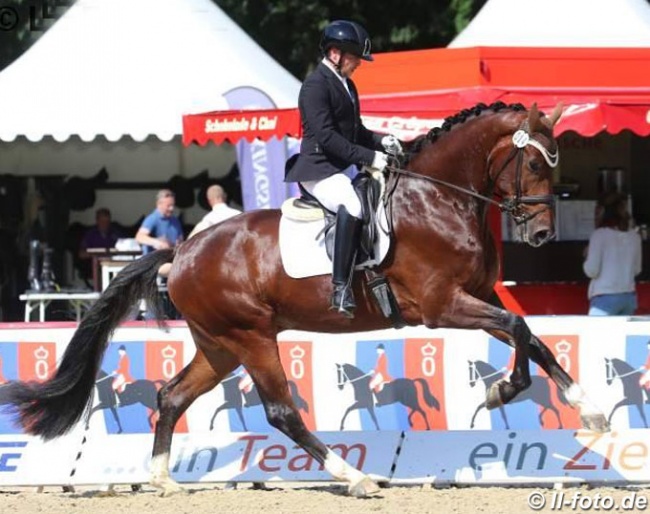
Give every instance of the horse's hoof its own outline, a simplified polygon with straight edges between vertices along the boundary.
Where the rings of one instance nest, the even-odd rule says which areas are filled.
[[[355,484],[350,486],[349,491],[349,495],[356,498],[364,498],[371,495],[379,493],[380,489],[379,485],[367,477],[366,477],[359,482]]]
[[[605,433],[611,431],[611,427],[603,414],[591,414],[581,416],[582,425],[585,429],[594,431],[600,433]]]
[[[499,407],[503,405],[503,403],[499,386],[499,382],[494,382],[489,388],[486,393],[486,400],[485,405],[487,410],[492,410]]]
[[[155,488],[159,489],[159,496],[163,497],[167,497],[180,494],[185,494],[186,490],[176,482],[170,479],[164,480],[153,480],[149,483]]]

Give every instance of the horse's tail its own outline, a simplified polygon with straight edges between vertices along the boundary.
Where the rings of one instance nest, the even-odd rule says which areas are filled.
[[[98,300],[94,303],[80,323],[65,351],[54,376],[43,383],[29,382],[11,382],[3,387],[3,403],[11,406],[14,415],[27,433],[39,435],[48,440],[61,436],[68,432],[90,408],[93,388],[101,362],[113,332],[132,310],[133,306],[141,299],[145,299],[147,303],[157,314],[157,319],[161,319],[162,307],[158,293],[156,279],[158,267],[173,260],[173,249],[154,252],[134,261],[126,267],[114,278]]]
[[[309,406],[307,402],[300,396],[297,386],[294,381],[288,381],[290,393],[293,399],[297,409],[301,409],[308,414],[309,412]]]
[[[440,409],[440,404],[436,397],[430,391],[428,382],[422,378],[418,378],[413,381],[421,385],[424,399],[427,405],[434,408],[439,411]]]

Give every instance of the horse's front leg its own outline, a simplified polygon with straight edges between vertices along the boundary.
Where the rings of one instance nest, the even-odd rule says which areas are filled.
[[[529,387],[531,383],[529,364],[528,347],[532,336],[522,317],[516,315],[473,297],[458,287],[447,300],[442,297],[430,300],[430,304],[423,311],[425,325],[432,328],[440,327],[470,329],[481,329],[487,331],[498,330],[508,335],[508,344],[515,348],[515,359],[514,368],[509,379],[501,379],[492,383],[486,393],[486,409],[493,409],[509,402],[519,393]]]
[[[599,432],[606,432],[610,430],[610,425],[604,414],[596,405],[591,402],[583,390],[560,365],[554,355],[540,339],[531,334],[529,340],[528,351],[530,358],[544,370],[562,392],[570,405],[580,411],[581,421],[585,428]],[[497,338],[508,343],[507,335],[498,330],[489,332]]]

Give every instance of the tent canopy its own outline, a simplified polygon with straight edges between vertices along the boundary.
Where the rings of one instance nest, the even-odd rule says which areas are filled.
[[[650,9],[646,0],[543,0],[489,0],[467,26],[450,44],[450,48],[486,46],[503,47],[586,47],[590,48],[635,47],[650,47]]]
[[[182,134],[182,114],[230,108],[223,94],[243,86],[262,91],[276,107],[295,107],[300,83],[265,52],[210,0],[78,0],[21,58],[0,73],[0,141],[12,141],[20,135],[37,142],[47,135],[63,142],[74,134],[89,142],[100,134],[114,142],[127,135],[140,142],[152,134],[165,141]]]
[[[478,47],[474,48],[442,49],[375,54],[375,62],[362,65],[355,75],[355,82],[362,93],[361,106],[364,122],[371,130],[394,133],[405,140],[409,140],[440,124],[444,118],[481,102],[489,105],[498,100],[508,104],[521,103],[529,108],[535,101],[542,110],[551,111],[559,101],[564,103],[563,116],[555,128],[557,135],[570,130],[589,136],[605,131],[615,134],[623,130],[629,130],[644,136],[650,133],[650,49],[556,48],[524,48]],[[244,116],[254,118],[272,113],[246,112],[220,112],[207,115],[185,116],[184,143],[235,140],[242,138],[259,137],[263,139],[288,135],[300,137],[300,121],[296,109],[275,112],[275,128],[264,131],[249,130],[211,133],[205,129],[218,120],[229,120]]]

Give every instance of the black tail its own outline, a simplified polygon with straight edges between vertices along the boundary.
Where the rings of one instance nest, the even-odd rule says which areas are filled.
[[[157,318],[162,319],[162,307],[157,289],[156,280],[158,268],[173,259],[173,250],[161,250],[144,256],[125,267],[111,282],[108,287],[82,320],[65,351],[55,375],[44,383],[12,382],[3,386],[2,403],[9,405],[20,424],[27,433],[41,436],[46,440],[61,436],[68,432],[90,408],[93,389],[100,364],[113,332],[132,310],[133,306],[141,299],[145,299],[148,306],[153,308]]]
[[[413,381],[420,384],[422,388],[423,396],[427,405],[436,409],[436,410],[440,410],[440,406],[439,402],[435,396],[430,391],[428,382],[422,378],[418,378]]]

